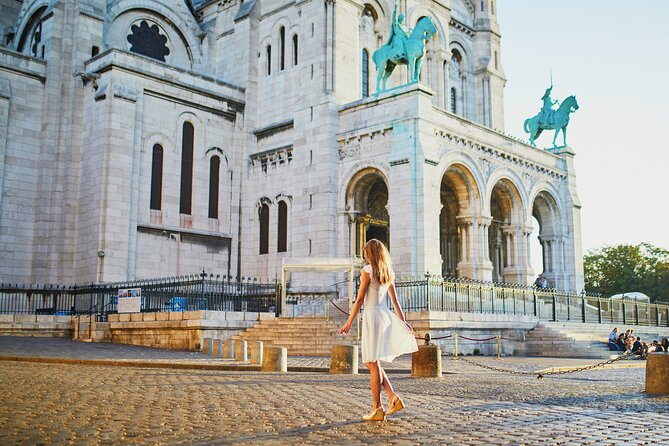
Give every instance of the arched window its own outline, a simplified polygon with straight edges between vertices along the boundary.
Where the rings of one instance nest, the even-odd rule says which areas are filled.
[[[463,58],[459,50],[454,48],[451,53],[452,55],[448,68],[449,74],[450,108],[451,112],[464,115],[465,109],[465,100],[464,95],[465,81],[463,69],[464,67]]]
[[[369,54],[367,50],[363,48],[362,53],[362,97],[369,97]]]
[[[44,58],[44,45],[42,42],[42,23],[47,6],[42,6],[36,10],[29,20],[20,37],[17,49],[18,51],[36,58]]]
[[[131,32],[125,39],[131,44],[130,51],[139,54],[164,62],[166,61],[166,56],[170,54],[170,50],[167,45],[168,43],[168,38],[162,34],[158,25],[154,23],[141,20],[138,24],[136,23],[131,26]]]
[[[183,125],[182,136],[182,151],[181,174],[180,203],[180,213],[183,214],[190,215],[192,211],[192,186],[193,164],[194,127],[190,122],[186,121]]]
[[[150,209],[155,210],[161,210],[162,198],[163,157],[163,147],[159,144],[154,144],[153,149],[151,178]]]
[[[278,204],[278,217],[277,252],[287,252],[287,205],[285,201],[280,201]]]
[[[279,32],[280,36],[280,49],[279,47],[280,55],[280,69],[282,72],[285,68],[285,28],[281,27]]]
[[[268,45],[266,49],[266,57],[267,71],[267,75],[271,75],[271,45]]]
[[[209,195],[209,208],[208,217],[214,219],[218,219],[219,186],[220,160],[219,156],[213,156],[210,160]]]
[[[263,204],[260,209],[259,214],[260,219],[259,250],[259,254],[267,254],[269,246],[269,222],[270,212],[268,204]]]
[[[298,35],[294,33],[293,38],[293,65],[296,66],[298,65]]]

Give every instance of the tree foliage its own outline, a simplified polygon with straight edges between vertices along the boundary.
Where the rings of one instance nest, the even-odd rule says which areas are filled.
[[[587,252],[584,258],[585,287],[588,291],[601,293],[606,296],[627,292],[638,291],[646,294],[650,297],[652,302],[659,301],[669,301],[669,250],[653,246],[647,243],[642,243],[638,245],[625,245],[607,246]]]

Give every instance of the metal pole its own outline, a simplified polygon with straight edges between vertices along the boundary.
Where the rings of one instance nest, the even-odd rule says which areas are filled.
[[[498,335],[497,338],[498,343],[497,347],[497,361],[500,361],[501,359],[501,335]]]
[[[454,350],[455,354],[455,358],[458,359],[459,355],[458,350],[458,333],[454,334],[454,346],[455,346]]]
[[[284,265],[282,268],[282,273],[281,294],[281,316],[284,317],[286,316],[286,270]]]

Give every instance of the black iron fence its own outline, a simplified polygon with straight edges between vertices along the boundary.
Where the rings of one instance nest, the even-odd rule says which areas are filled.
[[[585,293],[577,293],[508,284],[500,284],[431,276],[416,278],[396,278],[396,283],[400,304],[405,311],[434,311],[520,315],[535,316],[543,320],[554,321],[592,323],[616,323],[665,327],[669,326],[669,303],[651,303],[630,299],[610,299],[597,294]]]
[[[106,320],[107,315],[117,311],[119,290],[140,288],[141,292],[141,312],[152,312],[205,310],[224,311],[267,312],[279,313],[279,284],[251,279],[214,276],[202,273],[198,275],[75,286],[33,286],[0,284],[0,313],[60,315],[97,314],[99,320]],[[615,323],[669,327],[669,303],[649,303],[631,299],[612,299],[588,293],[573,293],[549,289],[429,276],[416,278],[397,278],[396,282],[400,303],[405,311],[433,311],[502,314],[535,316],[543,320],[597,323]]]
[[[261,282],[255,279],[235,279],[231,277],[202,274],[196,275],[172,277],[135,281],[66,286],[33,286],[0,284],[0,313],[58,315],[97,314],[99,320],[106,321],[106,316],[117,311],[119,290],[138,289],[141,301],[140,310],[146,312],[209,310],[222,311],[275,312],[277,289],[277,283]]]

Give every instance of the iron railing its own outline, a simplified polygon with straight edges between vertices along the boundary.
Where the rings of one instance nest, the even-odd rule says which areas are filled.
[[[583,292],[579,293],[508,284],[475,281],[426,275],[422,277],[398,277],[395,282],[400,304],[404,311],[436,311],[470,313],[479,313],[534,316],[542,320],[553,321],[591,323],[614,323],[653,326],[669,327],[669,303],[648,303],[630,299],[610,299],[597,294]]]
[[[279,285],[274,282],[261,282],[255,279],[213,276],[202,273],[198,275],[183,276],[134,281],[67,286],[38,285],[33,286],[0,284],[0,313],[65,315],[94,314],[103,322],[109,313],[116,313],[119,289],[141,288],[141,312],[150,312],[205,310],[229,311],[272,312],[279,314]],[[535,316],[541,320],[590,323],[614,323],[669,327],[669,304],[641,302],[633,299],[611,299],[591,293],[577,293],[507,284],[427,276],[414,278],[399,277],[395,281],[401,306],[406,311],[434,311]]]
[[[144,280],[69,286],[0,284],[0,313],[65,315],[92,314],[98,315],[98,320],[106,321],[106,316],[117,311],[118,295],[119,289],[141,288],[141,312],[150,312],[206,310],[231,311],[275,312],[277,284],[248,278],[236,279],[226,276],[215,276],[204,273],[197,275],[181,276]]]

